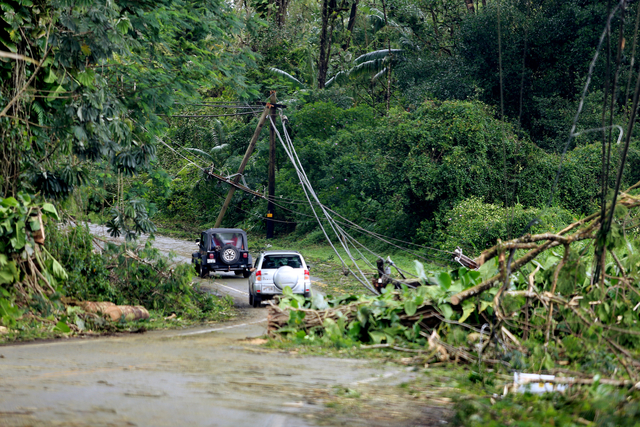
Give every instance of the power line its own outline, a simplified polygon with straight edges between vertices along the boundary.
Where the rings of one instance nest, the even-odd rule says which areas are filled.
[[[287,208],[276,202],[271,199],[274,204],[283,210],[291,212],[297,215],[313,218],[315,218],[323,230],[322,222],[326,221],[331,226],[342,245],[343,241],[340,236],[346,240],[347,238],[357,241],[339,226],[342,225],[346,227],[366,234],[402,251],[429,262],[441,265],[433,260],[416,253],[404,247],[394,244],[388,240],[394,240],[399,242],[414,245],[429,250],[447,254],[453,254],[452,252],[415,244],[398,239],[392,238],[367,230],[327,207],[320,202],[316,197],[314,201],[309,200],[309,204],[313,209],[313,205],[316,205],[324,211],[330,212],[343,219],[346,222],[336,221],[327,214],[325,219],[295,211]],[[159,139],[161,143],[166,146],[175,153],[208,175],[242,190],[262,199],[269,200],[269,198],[261,194],[242,185],[233,183],[232,181],[220,175],[213,173],[212,168],[205,168],[197,164],[190,159],[180,154],[163,141]],[[357,243],[378,257],[383,259],[383,257],[375,253],[367,248],[359,242]],[[186,151],[186,148],[176,143],[179,147]],[[265,217],[261,217],[255,214],[249,214],[265,219]],[[348,254],[350,249],[344,248]],[[281,142],[283,142],[278,132],[276,132],[280,138]],[[290,139],[287,133],[285,137]],[[284,222],[279,220],[276,222]],[[341,260],[344,265],[344,260]]]
[[[211,115],[207,114],[201,115],[172,115],[158,114],[158,116],[172,118],[212,118],[232,116],[251,115],[255,115],[255,111],[251,111],[249,112],[237,113],[227,114],[223,114]]]

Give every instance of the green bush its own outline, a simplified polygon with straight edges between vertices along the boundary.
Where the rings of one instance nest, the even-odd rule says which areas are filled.
[[[221,299],[202,290],[192,282],[193,272],[190,264],[171,265],[170,261],[152,246],[152,238],[141,248],[132,243],[119,245],[108,243],[101,243],[105,246],[101,252],[94,251],[93,237],[85,226],[66,227],[61,230],[52,229],[48,238],[51,252],[60,259],[61,263],[69,274],[69,278],[61,284],[61,292],[68,297],[80,300],[109,301],[119,305],[141,305],[146,308],[166,313],[173,313],[187,319],[198,320],[214,318],[230,309],[232,302],[227,298]]]
[[[82,226],[66,228],[60,228],[56,225],[48,229],[47,244],[52,254],[57,257],[67,272],[69,278],[61,284],[61,294],[81,300],[96,301],[112,301],[116,299],[117,291],[111,284],[109,280],[109,271],[107,259],[99,253],[94,251],[94,238],[87,227]]]
[[[570,212],[561,208],[542,209],[532,208],[526,208],[519,204],[506,208],[494,204],[486,203],[480,198],[473,196],[457,203],[454,207],[439,218],[439,226],[434,236],[430,235],[430,223],[425,223],[417,233],[420,238],[427,241],[431,240],[439,243],[443,249],[452,250],[459,246],[467,253],[476,253],[495,244],[498,239],[506,240],[510,238],[518,237],[526,232],[533,233],[546,231],[551,232],[558,231],[574,219]]]

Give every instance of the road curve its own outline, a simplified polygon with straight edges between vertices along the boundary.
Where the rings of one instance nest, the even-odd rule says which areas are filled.
[[[382,368],[361,360],[300,356],[295,353],[267,349],[257,346],[266,326],[266,308],[253,309],[248,305],[247,280],[230,275],[212,279],[198,279],[210,292],[232,295],[241,314],[232,321],[176,330],[167,330],[100,338],[61,340],[0,346],[0,426],[235,426],[277,426],[281,427],[314,425],[317,413],[323,409],[323,403],[314,391],[327,389],[336,385],[345,386],[397,377],[398,381],[406,381],[411,374],[398,372],[396,368]],[[157,235],[154,245],[162,251],[173,250],[177,255],[177,262],[189,261],[194,244]]]

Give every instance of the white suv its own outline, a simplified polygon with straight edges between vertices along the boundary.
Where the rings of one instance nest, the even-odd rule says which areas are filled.
[[[288,286],[292,289],[293,293],[301,294],[309,298],[311,286],[309,269],[302,255],[296,251],[267,251],[260,254],[255,263],[254,270],[249,278],[249,303],[254,307],[259,307],[262,301],[274,298],[275,295],[280,295],[285,287]]]

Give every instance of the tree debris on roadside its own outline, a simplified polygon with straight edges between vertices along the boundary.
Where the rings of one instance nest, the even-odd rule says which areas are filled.
[[[480,367],[487,364],[495,368],[513,371],[558,374],[549,382],[574,386],[603,385],[631,390],[640,388],[640,248],[636,240],[639,196],[632,193],[640,183],[621,193],[618,203],[604,211],[605,216],[611,208],[615,219],[605,246],[602,273],[597,281],[593,279],[594,247],[602,221],[602,212],[585,217],[556,233],[529,235],[497,244],[472,261],[478,268],[473,270],[463,267],[453,271],[422,274],[423,285],[413,290],[403,285],[400,290],[391,282],[379,296],[323,297],[318,294],[307,300],[287,292],[277,304],[271,304],[268,309],[269,332],[271,336],[282,336],[304,343],[319,341],[342,347],[378,348],[417,353],[416,363],[461,362]],[[512,381],[504,384],[505,393],[515,390]]]

